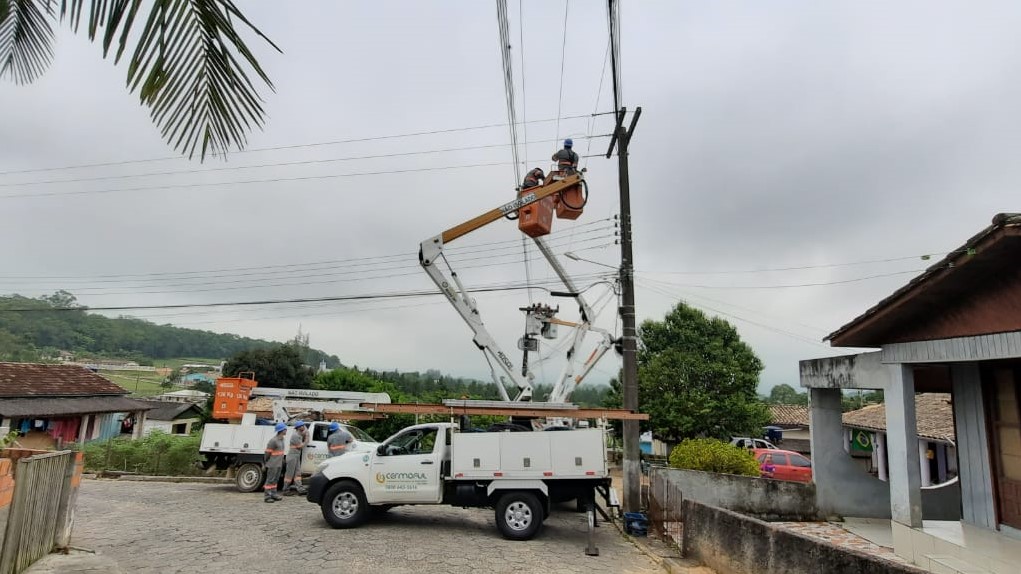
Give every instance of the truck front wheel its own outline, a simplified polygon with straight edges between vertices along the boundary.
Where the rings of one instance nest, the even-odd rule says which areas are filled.
[[[240,466],[235,477],[236,486],[239,491],[247,493],[256,491],[262,487],[264,478],[262,466],[255,463],[245,463]]]
[[[356,527],[366,520],[369,510],[369,506],[366,500],[363,489],[355,481],[345,480],[337,483],[328,488],[321,502],[321,509],[325,520],[334,528],[351,528]]]
[[[497,526],[504,537],[513,540],[527,540],[533,538],[538,532],[542,524],[544,513],[544,507],[539,497],[531,492],[508,492],[500,497],[495,510]]]

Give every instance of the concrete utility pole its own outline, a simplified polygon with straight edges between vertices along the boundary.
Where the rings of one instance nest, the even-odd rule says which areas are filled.
[[[616,143],[618,154],[618,163],[620,198],[621,236],[621,264],[619,273],[622,299],[620,311],[623,329],[623,373],[622,388],[624,409],[638,411],[638,392],[637,337],[633,274],[634,270],[632,247],[631,218],[628,165],[628,146],[641,113],[641,107],[636,108],[629,127],[625,129],[623,124],[626,114],[626,107],[618,109],[616,127],[605,157],[610,158]],[[625,512],[638,512],[641,507],[641,480],[639,434],[638,420],[623,420],[623,506]]]

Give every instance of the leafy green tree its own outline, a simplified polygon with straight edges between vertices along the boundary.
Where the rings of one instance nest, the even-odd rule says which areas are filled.
[[[89,40],[101,39],[104,59],[112,54],[117,64],[128,50],[127,85],[130,92],[136,93],[169,144],[189,157],[224,152],[233,147],[243,148],[248,130],[262,125],[264,114],[261,99],[250,76],[254,74],[271,90],[272,83],[239,33],[241,26],[279,51],[277,47],[244,16],[231,0],[128,0],[112,1],[60,0],[59,16],[53,0],[0,0],[0,77],[8,77],[18,84],[31,83],[42,75],[52,60],[54,39],[53,24],[59,19],[77,33],[84,15]]]
[[[772,404],[808,405],[808,393],[798,393],[792,386],[785,384],[779,384],[771,389],[768,402]]]
[[[756,395],[758,380],[763,365],[748,345],[742,342],[735,328],[721,318],[708,318],[702,311],[680,303],[660,321],[647,320],[640,326],[639,367],[639,408],[650,415],[650,427],[655,435],[670,441],[699,436],[727,438],[735,434],[759,434],[769,420],[769,411]]]
[[[271,349],[253,349],[239,352],[227,361],[223,369],[224,376],[229,377],[237,376],[240,372],[254,372],[256,381],[263,386],[281,388],[307,389],[312,387],[313,371],[308,366],[303,364],[299,353],[293,345],[283,344]]]

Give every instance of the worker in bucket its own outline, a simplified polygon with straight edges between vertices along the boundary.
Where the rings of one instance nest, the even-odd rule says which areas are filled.
[[[327,438],[327,444],[329,453],[329,457],[334,457],[339,456],[349,451],[354,441],[353,436],[337,422],[331,422],[329,429],[329,434]]]
[[[572,139],[568,138],[564,140],[564,148],[552,155],[552,161],[557,162],[557,169],[567,175],[573,175],[577,170],[579,158],[578,154],[573,151],[573,143]]]
[[[307,427],[304,422],[299,420],[294,425],[294,430],[288,442],[288,449],[286,457],[286,467],[284,479],[284,495],[287,496],[295,494],[305,494],[305,490],[302,485],[301,478],[301,462],[304,448],[308,443],[308,436]]]
[[[284,462],[285,454],[284,438],[286,433],[287,427],[286,423],[280,422],[275,425],[276,434],[271,438],[267,444],[265,454],[266,480],[264,486],[265,496],[264,501],[270,503],[283,499],[277,493],[277,484],[279,480],[282,466]]]
[[[538,186],[545,178],[545,174],[541,168],[536,167],[525,175],[521,188],[523,190]]]

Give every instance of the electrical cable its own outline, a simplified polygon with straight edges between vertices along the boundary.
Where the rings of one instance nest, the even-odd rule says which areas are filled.
[[[496,123],[465,127],[434,130],[339,140],[258,148],[230,152],[234,155],[270,151],[274,151],[364,142],[442,134],[506,127],[506,123]],[[158,158],[138,159],[42,168],[0,171],[0,176],[27,173],[32,173],[101,167],[105,167],[173,160],[181,160],[182,156],[166,156]],[[549,123],[561,120],[570,120],[591,117],[587,113],[559,118],[553,118],[538,120],[532,120],[531,123]],[[615,112],[602,112],[594,115],[607,115]]]
[[[924,270],[910,270],[865,276],[842,280],[824,282],[793,284],[769,285],[740,286],[726,285],[709,285],[691,284],[669,283],[671,286],[678,287],[735,290],[774,289],[797,288],[838,285],[854,283],[880,278],[884,278],[908,274],[917,274],[926,271]]]

